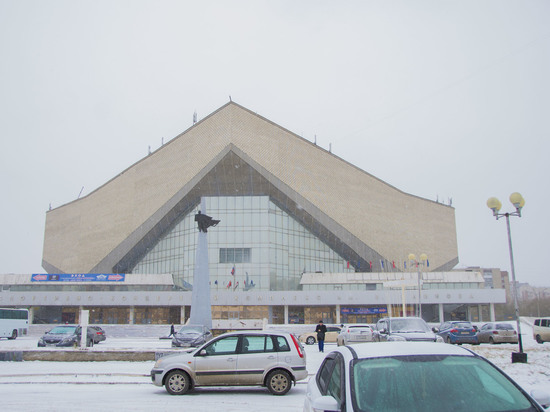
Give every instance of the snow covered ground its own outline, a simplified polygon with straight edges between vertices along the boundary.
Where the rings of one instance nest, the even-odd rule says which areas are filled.
[[[200,388],[185,396],[171,396],[163,389],[151,384],[149,374],[154,362],[0,362],[0,404],[3,410],[34,411],[101,411],[105,410],[128,411],[160,411],[181,408],[191,411],[205,410],[230,411],[252,411],[273,412],[302,410],[307,380],[299,382],[286,396],[274,397],[265,389],[258,387]],[[522,329],[524,351],[528,354],[528,364],[511,364],[511,353],[518,350],[518,345],[505,344],[495,345],[465,346],[489,359],[513,378],[528,391],[537,388],[550,392],[550,342],[540,346],[532,338],[530,324],[523,324]],[[150,350],[162,351],[170,349],[170,340],[159,340],[158,336],[108,336],[107,340],[89,350],[118,350],[123,349],[135,351]],[[310,376],[314,375],[327,352],[336,344],[326,344],[325,354],[318,353],[317,346],[306,346],[307,366]],[[25,349],[36,349],[37,335],[33,334],[12,341],[0,340],[0,349],[20,350]],[[157,333],[156,329],[145,326],[141,335]]]

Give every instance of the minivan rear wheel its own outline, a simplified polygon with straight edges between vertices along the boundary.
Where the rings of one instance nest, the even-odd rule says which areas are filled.
[[[540,335],[536,335],[536,342],[540,344],[543,344],[543,341]]]
[[[182,395],[188,392],[190,387],[190,379],[188,375],[184,372],[180,370],[175,370],[168,373],[166,377],[165,383],[165,387],[168,393],[172,395]]]
[[[267,377],[267,387],[273,395],[284,395],[291,389],[292,380],[289,373],[283,370],[273,370]]]

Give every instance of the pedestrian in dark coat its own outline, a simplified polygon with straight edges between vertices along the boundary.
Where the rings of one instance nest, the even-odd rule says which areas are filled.
[[[317,326],[316,327],[315,331],[317,334],[317,338],[319,349],[320,352],[324,352],[324,345],[325,335],[327,331],[327,327],[323,324],[323,320],[320,320]]]
[[[175,328],[173,324],[171,326],[170,335],[168,336],[175,336]]]

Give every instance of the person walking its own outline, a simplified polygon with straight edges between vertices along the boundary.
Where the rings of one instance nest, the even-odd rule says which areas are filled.
[[[324,344],[325,336],[327,329],[325,325],[323,323],[323,319],[322,321],[321,319],[316,327],[315,331],[317,334],[317,338],[319,350],[319,352],[324,352]]]
[[[175,328],[173,324],[172,323],[169,337],[171,336],[175,336]]]

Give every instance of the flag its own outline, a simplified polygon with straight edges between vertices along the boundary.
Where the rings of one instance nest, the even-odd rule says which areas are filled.
[[[348,261],[347,261],[347,268],[348,270],[350,266],[350,262]]]
[[[426,262],[428,268],[429,266],[429,260],[427,258]]]
[[[404,261],[404,269],[408,268],[407,267],[406,261]]]
[[[372,268],[372,261],[369,261],[369,264],[371,270]]]
[[[230,288],[232,284],[230,280],[227,286],[228,290]]]
[[[392,261],[392,267],[395,268],[396,268],[395,261]]]
[[[380,260],[382,270],[384,270],[384,264],[383,260]]]
[[[235,273],[235,267],[234,265],[231,271],[231,275],[233,275],[234,277]]]
[[[214,283],[216,284],[214,285],[218,285],[218,281],[216,279]]]
[[[234,290],[239,286],[239,282],[237,281],[233,289]]]

